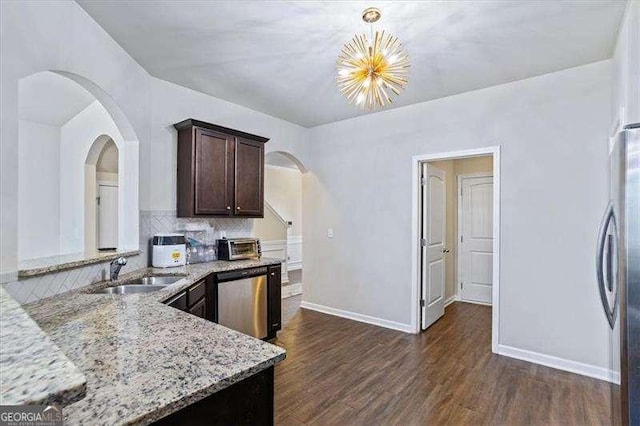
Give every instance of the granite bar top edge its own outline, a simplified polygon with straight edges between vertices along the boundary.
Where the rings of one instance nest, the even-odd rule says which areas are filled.
[[[23,267],[18,270],[18,279],[29,278],[55,272],[57,272],[109,261],[116,259],[119,257],[133,257],[141,254],[141,250],[131,250],[129,251],[109,252],[97,254],[96,256],[89,256],[83,259],[73,260],[54,264],[32,267]]]

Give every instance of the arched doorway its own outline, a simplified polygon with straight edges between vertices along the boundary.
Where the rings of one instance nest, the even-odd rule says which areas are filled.
[[[269,257],[283,258],[282,278],[283,286],[283,298],[301,294],[303,290],[303,229],[304,223],[302,209],[303,175],[307,170],[301,162],[292,154],[282,151],[273,151],[265,154],[265,219],[254,220],[254,234],[261,239],[263,254]]]
[[[84,260],[99,248],[99,211],[96,207],[100,190],[98,179],[105,184],[105,196],[113,199],[112,208],[116,212],[103,217],[103,223],[111,222],[107,246],[123,251],[137,250],[139,245],[138,220],[138,140],[127,118],[109,95],[96,85],[83,77],[62,71],[42,71],[18,80],[19,129],[18,134],[19,157],[18,162],[18,228],[17,232],[18,262],[41,259],[53,264],[60,255],[82,255]]]
[[[119,245],[118,237],[119,195],[119,152],[117,146],[111,137],[102,134],[95,140],[90,149],[85,162],[85,251],[104,250],[116,250]]]

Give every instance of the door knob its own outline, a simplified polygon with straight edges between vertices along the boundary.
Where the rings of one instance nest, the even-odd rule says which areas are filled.
[[[227,210],[231,210],[231,207],[229,206],[226,207]]]
[[[240,207],[238,205],[237,210],[240,210]]]
[[[443,248],[443,253],[449,253],[450,251],[450,250],[445,248],[444,250]]]

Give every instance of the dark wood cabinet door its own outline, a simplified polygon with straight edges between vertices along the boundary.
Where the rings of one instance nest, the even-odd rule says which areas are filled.
[[[274,367],[272,366],[226,388],[189,405],[157,421],[153,425],[171,426],[175,425],[204,426],[272,426],[274,422]]]
[[[188,298],[188,306],[191,307],[203,298],[205,297],[206,293],[206,286],[204,280],[197,283],[192,286],[187,290]]]
[[[275,337],[275,332],[281,329],[282,324],[281,321],[282,302],[281,297],[281,266],[279,265],[268,267],[268,282],[269,324],[269,334],[273,337]]]
[[[189,313],[202,318],[207,319],[206,302],[206,298],[202,298],[202,299],[190,308],[189,309]]]
[[[167,304],[167,305],[179,310],[186,311],[187,309],[187,296],[186,292],[183,292],[164,302]]]
[[[263,196],[264,178],[264,144],[260,142],[245,139],[237,137],[235,147],[235,201],[234,212],[235,216],[256,217],[264,217],[264,200]]]
[[[204,129],[196,128],[195,133],[195,208],[194,214],[199,215],[232,215],[233,161],[233,137],[225,134]]]

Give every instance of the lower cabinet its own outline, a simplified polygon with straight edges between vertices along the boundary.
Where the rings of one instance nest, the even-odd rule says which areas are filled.
[[[217,295],[218,287],[216,283],[215,273],[194,284],[186,290],[164,302],[170,306],[214,322],[218,321],[218,299]],[[282,329],[281,286],[281,264],[269,266],[267,269],[267,307],[266,311],[267,319],[267,335],[263,340],[270,340],[277,337],[276,332]]]
[[[206,291],[206,285],[204,280],[198,282],[179,294],[164,302],[169,306],[192,314],[205,319],[210,319],[208,315]]]
[[[202,298],[201,300],[191,307],[189,309],[189,313],[202,318],[207,319],[206,303],[206,299]]]
[[[223,425],[262,425],[269,426],[274,424],[274,367],[270,367],[260,372],[190,405],[156,422],[155,425],[208,425],[212,426]]]

